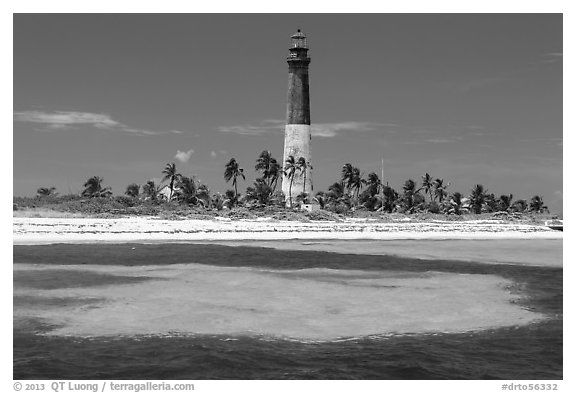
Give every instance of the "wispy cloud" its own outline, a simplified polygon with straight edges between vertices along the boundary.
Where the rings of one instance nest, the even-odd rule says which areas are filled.
[[[313,136],[320,137],[334,137],[340,134],[350,132],[361,132],[380,131],[384,130],[390,133],[396,133],[395,129],[399,125],[391,123],[354,122],[343,122],[339,123],[327,123],[313,124],[311,131]]]
[[[81,125],[94,127],[98,129],[126,133],[136,135],[153,135],[180,134],[183,132],[178,130],[160,131],[155,131],[144,129],[134,128],[112,119],[110,115],[86,112],[66,111],[43,112],[39,111],[19,111],[14,113],[14,121],[40,124],[44,127],[38,131],[47,131],[70,130],[77,126]]]
[[[542,60],[541,58],[540,63],[553,63],[562,62],[563,57],[563,53],[559,52],[553,52],[551,53],[547,53],[542,55]]]
[[[445,144],[446,143],[454,143],[459,141],[463,138],[459,136],[453,136],[455,137],[437,138],[425,139],[424,142],[427,143]]]
[[[221,150],[215,151],[217,150],[213,150],[210,152],[210,156],[213,158],[215,158],[220,155],[226,155],[229,153],[225,150]]]
[[[177,152],[174,157],[174,158],[183,163],[185,163],[189,161],[191,157],[195,150],[191,149],[187,151],[183,151],[177,150]]]
[[[217,129],[221,132],[250,136],[259,136],[268,133],[275,133],[279,131],[280,127],[257,126],[247,125],[236,125],[232,126],[222,126]]]
[[[352,121],[350,122],[328,123],[319,123],[311,125],[311,130],[312,136],[328,138],[351,132],[364,132],[385,130],[388,132],[397,132],[393,129],[399,126],[397,124],[389,123],[357,122]],[[222,126],[217,129],[221,132],[233,133],[241,135],[256,136],[267,134],[277,134],[283,132],[285,124],[283,120],[265,120],[259,125],[244,125]]]
[[[464,138],[461,136],[447,136],[447,137],[425,138],[413,140],[405,142],[403,143],[406,144],[444,144],[455,143],[460,141]]]
[[[563,138],[561,137],[534,137],[532,138],[524,138],[518,139],[518,142],[524,142],[541,144],[552,145],[562,148],[563,146]]]

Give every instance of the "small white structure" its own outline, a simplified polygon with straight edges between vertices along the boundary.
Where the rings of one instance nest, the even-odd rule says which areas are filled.
[[[321,210],[320,205],[318,204],[301,204],[300,209],[304,211],[312,212]]]
[[[159,189],[157,194],[160,199],[162,199],[169,200],[171,193],[170,187],[168,185],[164,185]],[[172,197],[174,193],[174,192],[172,192]],[[175,187],[174,190],[175,191]]]

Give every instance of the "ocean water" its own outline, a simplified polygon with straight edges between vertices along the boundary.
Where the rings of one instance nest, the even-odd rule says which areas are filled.
[[[307,250],[290,251],[256,247],[234,247],[210,244],[99,244],[14,246],[14,379],[441,379],[562,379],[562,267],[486,263],[438,259],[428,260],[385,255],[360,255]],[[494,244],[483,240],[487,258],[494,260]],[[557,254],[559,243],[552,242],[540,245]],[[193,335],[182,330],[190,325]],[[130,322],[125,315],[139,316]]]

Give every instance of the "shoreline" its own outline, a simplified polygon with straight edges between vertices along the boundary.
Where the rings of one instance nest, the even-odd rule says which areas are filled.
[[[541,225],[503,223],[495,220],[446,222],[374,222],[367,219],[349,219],[341,222],[327,221],[310,222],[278,221],[267,219],[245,220],[216,219],[210,220],[163,220],[150,217],[138,217],[106,219],[90,218],[31,218],[13,217],[13,245],[49,244],[54,243],[106,243],[155,242],[219,241],[264,240],[436,240],[551,239],[562,240],[563,233]]]

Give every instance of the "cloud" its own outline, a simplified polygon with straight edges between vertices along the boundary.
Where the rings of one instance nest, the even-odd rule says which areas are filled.
[[[339,134],[349,132],[362,132],[377,131],[386,128],[388,132],[397,132],[394,130],[390,130],[390,128],[398,127],[398,124],[388,123],[355,122],[342,122],[340,123],[327,123],[313,124],[311,132],[313,136],[320,137],[333,137]]]
[[[558,138],[559,137],[534,137],[532,138],[526,138],[518,139],[519,142],[524,142],[541,144],[552,145],[562,148],[563,146],[563,139],[562,137]]]
[[[281,120],[268,119],[262,121],[260,125],[243,125],[223,126],[217,127],[220,132],[251,136],[257,136],[269,133],[281,133],[284,129],[285,122]]]
[[[388,123],[356,122],[351,121],[352,122],[325,123],[311,124],[311,130],[312,136],[325,138],[334,137],[347,132],[360,132],[377,131],[385,128],[387,132],[396,132],[390,128],[398,127],[398,124]],[[261,125],[246,125],[222,126],[217,129],[221,132],[251,136],[257,136],[267,134],[278,134],[283,132],[285,126],[285,122],[281,120],[264,120]]]
[[[210,156],[213,158],[216,158],[218,156],[226,155],[229,153],[225,150],[219,150],[217,151],[213,150],[210,152]]]
[[[110,115],[86,112],[66,111],[45,112],[37,111],[20,111],[14,113],[14,121],[42,124],[44,127],[39,131],[49,131],[70,130],[79,125],[87,125],[98,129],[118,132],[122,132],[135,135],[152,135],[179,134],[183,132],[178,130],[160,131],[153,131],[144,129],[134,128],[112,119]]]
[[[563,58],[563,53],[557,52],[553,52],[551,53],[547,53],[542,55],[543,59],[539,62],[542,63],[552,63],[561,62]]]
[[[426,139],[422,142],[429,143],[443,144],[446,143],[453,143],[458,141],[462,139],[462,137],[449,137],[447,138],[436,138]]]
[[[459,141],[463,139],[463,137],[459,136],[450,136],[446,137],[441,137],[433,138],[419,139],[403,142],[405,144],[445,144],[454,143]]]
[[[180,151],[179,149],[174,157],[174,158],[183,163],[185,163],[189,161],[191,157],[195,150],[191,149],[187,151]]]

